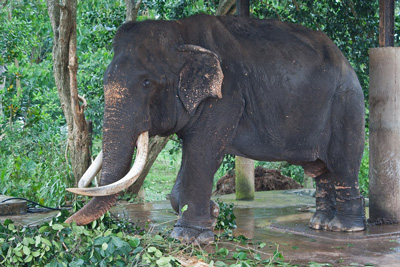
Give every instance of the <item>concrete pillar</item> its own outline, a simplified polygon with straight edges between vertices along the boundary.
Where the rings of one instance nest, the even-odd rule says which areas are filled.
[[[236,200],[253,200],[254,198],[255,187],[254,180],[254,160],[249,159],[237,156],[235,158],[235,184]]]
[[[370,196],[370,220],[373,222],[389,223],[400,222],[400,48],[388,47],[383,48],[376,48],[370,49],[370,89],[369,93],[370,113],[370,168],[369,172],[370,180],[369,188]]]

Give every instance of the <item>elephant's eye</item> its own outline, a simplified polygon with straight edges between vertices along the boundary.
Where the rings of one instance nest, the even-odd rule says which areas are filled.
[[[151,85],[151,81],[148,79],[146,79],[144,80],[142,85],[144,86],[142,87],[149,87]]]

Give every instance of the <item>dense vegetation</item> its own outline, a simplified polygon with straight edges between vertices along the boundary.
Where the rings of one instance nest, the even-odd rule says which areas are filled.
[[[221,267],[229,266],[233,267],[250,266],[295,266],[285,262],[282,253],[278,251],[279,246],[272,242],[254,242],[242,236],[234,237],[231,230],[227,227],[221,227],[212,248],[206,252],[197,246],[189,245],[184,245],[170,238],[168,230],[155,231],[153,226],[147,225],[143,229],[131,223],[113,218],[108,213],[100,219],[87,226],[78,226],[74,224],[67,224],[63,223],[69,212],[63,211],[50,222],[44,223],[38,226],[25,228],[17,225],[7,219],[4,224],[0,224],[0,266],[44,266],[49,267],[108,266],[158,266],[162,267],[185,266],[193,266],[197,263]],[[226,214],[232,214],[232,208],[226,207],[222,221],[232,225],[232,220],[227,220]],[[271,254],[259,250],[263,247],[270,248]],[[323,264],[317,264],[311,261],[309,266],[330,266]],[[236,248],[228,251],[227,241]]]
[[[4,194],[28,198],[51,206],[63,204],[73,196],[65,193],[65,187],[71,183],[71,170],[66,149],[66,128],[52,73],[52,31],[44,0],[16,0],[12,1],[0,1],[0,66],[5,65],[7,69],[2,75],[5,79],[5,87],[0,93],[0,194]],[[326,32],[346,55],[357,73],[367,100],[368,94],[368,49],[377,46],[378,20],[378,1],[366,1],[266,0],[252,0],[251,7],[253,16],[261,18],[273,18],[302,24],[309,27]],[[78,2],[78,54],[79,62],[78,83],[79,93],[88,99],[87,118],[93,122],[93,155],[100,151],[103,105],[102,78],[105,69],[112,57],[112,40],[117,28],[125,21],[125,10],[124,1],[103,1],[87,0]],[[219,1],[187,0],[143,0],[139,13],[138,20],[153,19],[176,19],[199,13],[215,14]],[[368,194],[368,150],[366,146],[360,177],[363,194]],[[301,168],[285,164],[273,164],[268,166],[279,167],[287,174],[300,181],[304,178]],[[232,165],[232,157],[227,157],[222,168],[226,170]],[[176,146],[169,145],[170,149]],[[368,103],[366,109],[368,115]],[[170,159],[175,162],[175,158]]]

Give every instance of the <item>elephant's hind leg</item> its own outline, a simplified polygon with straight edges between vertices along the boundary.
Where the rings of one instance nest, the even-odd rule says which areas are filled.
[[[336,211],[335,204],[335,192],[334,187],[330,173],[327,168],[325,163],[322,160],[318,159],[316,161],[310,162],[304,162],[300,164],[304,169],[305,175],[315,178],[316,190],[316,211],[309,223],[310,227],[317,230],[322,229],[328,229],[328,225],[330,221],[334,218]]]
[[[332,176],[336,199],[336,213],[334,217],[328,225],[328,229],[332,231],[360,231],[365,229],[365,216],[363,199],[359,191],[358,174],[364,147],[364,103],[361,96],[355,91],[348,90],[343,92],[336,97],[333,110],[332,135],[329,146],[327,166]]]
[[[329,177],[329,172],[325,172],[325,173],[315,178],[316,188],[316,211],[309,223],[310,227],[317,230],[324,229],[324,230],[328,229],[328,225],[335,215],[336,211],[335,204],[336,206],[335,196],[335,192],[331,177]]]

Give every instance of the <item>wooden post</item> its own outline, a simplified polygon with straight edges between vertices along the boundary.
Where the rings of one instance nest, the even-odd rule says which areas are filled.
[[[236,0],[236,6],[237,14],[238,16],[242,16],[249,17],[250,15],[250,0]]]
[[[370,219],[372,222],[385,223],[391,223],[400,222],[400,101],[400,74],[398,70],[400,67],[400,48],[394,47],[370,48],[370,90],[369,94],[370,112],[370,166],[369,170],[370,184]]]
[[[253,200],[255,191],[254,174],[254,160],[237,156],[236,155],[235,162],[235,191],[237,200]]]
[[[390,47],[394,46],[394,8],[395,10],[394,0],[381,0],[379,1],[380,5],[379,16],[380,17],[379,26],[379,46],[382,47]]]
[[[370,221],[378,223],[400,223],[400,102],[396,100],[400,99],[400,74],[398,70],[400,67],[400,48],[390,47],[394,45],[394,0],[380,0],[380,27],[379,42],[380,48],[376,48],[370,49],[370,89],[369,93],[370,113],[370,161],[369,165],[370,189]]]
[[[254,177],[254,160],[237,156],[235,158],[235,185],[236,199],[241,200],[253,200],[255,192]],[[249,17],[250,10],[249,7],[249,0],[236,0],[237,15],[240,16]]]

